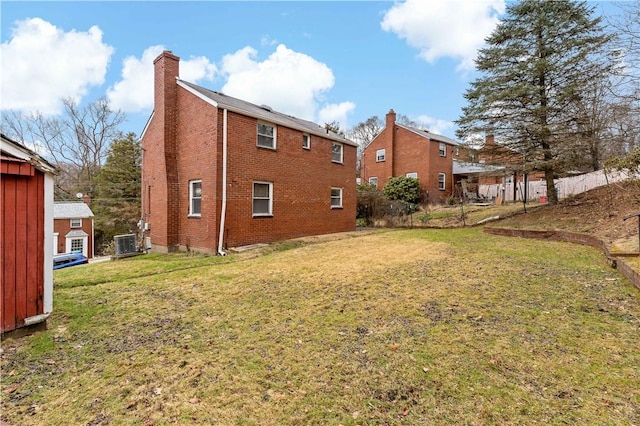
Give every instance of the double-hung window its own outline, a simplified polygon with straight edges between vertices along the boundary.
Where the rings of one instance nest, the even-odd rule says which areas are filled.
[[[342,208],[342,196],[343,190],[342,188],[332,187],[331,190],[331,208]]]
[[[384,162],[386,158],[386,149],[380,149],[376,151],[376,162]]]
[[[309,149],[311,148],[310,141],[310,135],[305,133],[302,137],[302,145],[304,149]]]
[[[332,145],[332,162],[339,163],[343,163],[343,145],[340,143],[333,142]]]
[[[74,218],[70,219],[70,227],[73,228],[81,228],[82,226],[82,219],[80,218]]]
[[[258,122],[257,127],[257,146],[265,148],[276,149],[276,137],[277,135],[276,126],[271,124],[262,122]]]
[[[439,173],[438,176],[438,189],[441,190],[445,190],[446,188],[446,174],[444,173]]]
[[[446,144],[442,142],[440,142],[439,145],[439,156],[444,157],[446,157]]]
[[[253,182],[253,193],[252,197],[253,203],[253,216],[272,216],[273,194],[273,184],[270,182]]]
[[[202,186],[202,180],[193,180],[189,182],[189,216],[197,217],[201,216]]]

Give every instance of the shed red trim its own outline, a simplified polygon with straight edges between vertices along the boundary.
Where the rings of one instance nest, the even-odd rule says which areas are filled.
[[[35,168],[33,165],[22,159],[13,158],[13,157],[2,156],[0,159],[0,173],[5,174],[27,176],[34,176],[35,172]]]

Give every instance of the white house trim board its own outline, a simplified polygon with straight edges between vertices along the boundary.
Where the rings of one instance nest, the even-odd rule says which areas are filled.
[[[54,251],[45,247],[52,247],[54,240],[53,217],[54,195],[54,177],[50,174],[45,174],[44,183],[44,248],[44,283],[43,306],[43,313],[48,314],[53,311],[53,255]],[[57,235],[55,238],[57,248]]]

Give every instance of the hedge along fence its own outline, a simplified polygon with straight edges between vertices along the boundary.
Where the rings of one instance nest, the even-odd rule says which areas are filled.
[[[640,273],[633,269],[624,259],[624,257],[638,256],[640,253],[622,252],[611,252],[604,242],[600,239],[592,235],[565,231],[553,230],[532,230],[507,228],[485,227],[482,232],[494,235],[538,239],[545,240],[562,241],[590,246],[599,249],[606,255],[608,263],[628,279],[640,290]]]

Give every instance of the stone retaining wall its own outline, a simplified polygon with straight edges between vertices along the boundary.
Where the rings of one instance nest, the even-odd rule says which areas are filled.
[[[484,227],[483,232],[490,234],[496,235],[527,238],[546,240],[561,241],[585,245],[599,249],[606,255],[608,263],[628,279],[640,290],[640,273],[632,268],[622,257],[638,256],[638,253],[612,253],[602,240],[592,235],[565,231],[553,230],[531,230],[506,228]]]

